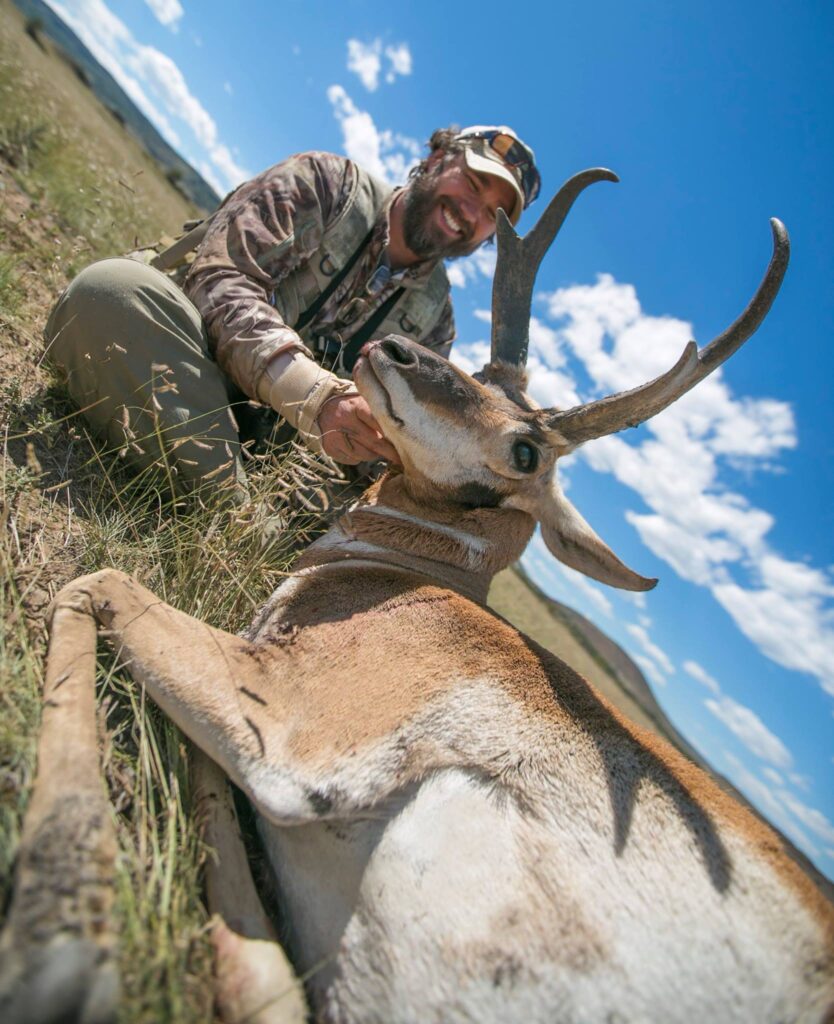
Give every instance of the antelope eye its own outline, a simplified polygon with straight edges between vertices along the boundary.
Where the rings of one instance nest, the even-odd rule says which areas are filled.
[[[528,473],[534,472],[538,465],[539,459],[539,454],[537,448],[525,441],[517,441],[513,446],[512,451],[513,461],[516,469],[521,472]]]

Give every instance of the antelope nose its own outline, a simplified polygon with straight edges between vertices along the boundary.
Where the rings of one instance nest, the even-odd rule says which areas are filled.
[[[393,336],[389,336],[380,342],[380,346],[385,354],[396,364],[403,367],[413,367],[417,365],[418,361],[417,354],[411,348],[402,341]]]

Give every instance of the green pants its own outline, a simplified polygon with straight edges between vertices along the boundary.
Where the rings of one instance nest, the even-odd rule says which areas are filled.
[[[49,358],[65,375],[68,392],[94,430],[136,470],[161,469],[179,494],[199,489],[222,493],[234,501],[245,498],[246,490],[237,425],[229,405],[229,383],[209,353],[206,332],[197,309],[171,281],[155,269],[127,258],[101,260],[82,271],[60,298],[51,315],[45,333]]]

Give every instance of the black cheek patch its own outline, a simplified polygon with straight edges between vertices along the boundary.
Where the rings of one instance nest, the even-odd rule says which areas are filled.
[[[453,501],[469,509],[482,508],[494,508],[500,505],[505,495],[496,488],[476,482],[469,482],[450,490],[449,495]]]
[[[317,816],[322,816],[327,814],[332,810],[334,803],[334,799],[326,793],[320,790],[310,790],[307,795],[310,805]]]

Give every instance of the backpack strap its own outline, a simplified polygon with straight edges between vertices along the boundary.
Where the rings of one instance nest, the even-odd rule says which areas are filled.
[[[171,269],[181,262],[188,253],[196,249],[202,241],[208,230],[210,217],[199,222],[186,233],[152,259],[149,265],[163,272]]]
[[[360,350],[365,343],[379,336],[378,328],[385,321],[404,292],[406,288],[400,287],[391,294],[357,332],[344,343],[339,360],[340,367],[351,374]]]

